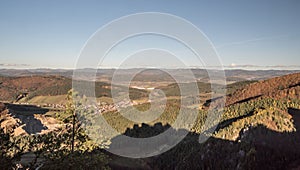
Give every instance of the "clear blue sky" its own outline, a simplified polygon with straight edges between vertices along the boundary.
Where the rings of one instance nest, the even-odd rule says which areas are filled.
[[[112,20],[130,14],[141,12],[160,12],[173,14],[186,19],[194,24],[205,33],[216,47],[221,59],[225,65],[237,64],[238,65],[260,65],[264,66],[281,65],[300,65],[300,18],[300,1],[296,0],[260,0],[242,1],[238,0],[218,1],[213,0],[211,1],[191,0],[187,1],[165,0],[150,1],[146,0],[109,0],[105,1],[93,0],[81,1],[53,0],[3,1],[0,4],[0,67],[17,68],[25,67],[36,68],[74,68],[77,57],[82,47],[91,35],[98,29]]]

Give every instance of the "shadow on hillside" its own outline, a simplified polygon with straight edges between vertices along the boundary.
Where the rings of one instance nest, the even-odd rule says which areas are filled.
[[[166,143],[170,143],[167,138],[160,138],[154,143],[148,143],[145,141],[139,141],[142,143],[134,143],[128,139],[129,140],[124,140],[121,136],[117,136],[111,140],[112,144],[109,146],[110,151],[121,153],[125,155],[134,152],[138,154],[143,155],[150,153],[160,152],[165,147]],[[177,131],[172,128],[169,124],[164,125],[161,123],[157,123],[152,126],[144,123],[140,126],[136,124],[131,128],[127,128],[124,134],[129,137],[142,139],[152,137],[161,134],[169,129],[171,134],[175,134]],[[136,159],[132,158],[128,158],[112,154],[109,155],[112,159],[109,166],[113,169],[154,169],[153,165],[149,162],[149,158],[142,158]],[[187,132],[185,129],[180,132]],[[121,147],[125,145],[127,147]]]
[[[240,134],[239,141],[230,141],[211,137],[205,142],[201,144],[198,142],[199,134],[191,132],[178,144],[174,147],[166,152],[157,156],[153,156],[148,158],[138,158],[140,159],[127,158],[113,154],[109,154],[112,159],[109,166],[113,169],[282,169],[300,168],[300,110],[289,107],[288,111],[293,117],[295,128],[296,126],[296,131],[291,133],[281,133],[273,131],[263,126],[252,127],[247,131]],[[136,125],[130,129],[128,128],[124,134],[131,137],[142,138],[154,136],[163,132],[172,127],[169,125],[163,125],[159,123],[152,126],[145,124],[141,126]],[[114,147],[123,142],[129,147],[119,148],[127,152],[131,150],[136,153],[134,145],[117,139],[121,137],[117,137],[112,139],[110,147]],[[161,149],[164,145],[162,144],[157,150]],[[174,133],[178,131],[172,129]],[[164,142],[169,142],[166,138]],[[178,130],[182,132],[187,130]],[[139,149],[148,149],[146,148],[137,148]]]
[[[296,130],[295,132],[288,133],[281,133],[274,131],[270,130],[262,125],[255,127],[250,128],[249,130],[240,136],[240,138],[244,141],[252,142],[254,144],[265,146],[285,152],[295,152],[300,153],[300,110],[298,109],[292,108],[288,108],[288,113],[293,116],[292,117],[294,125],[294,126]]]
[[[254,113],[253,111],[248,114],[246,115],[243,115],[226,120],[222,121],[224,122],[220,122],[215,130],[216,131],[217,131],[223,128],[228,126],[234,122],[235,122],[242,119],[252,116]]]
[[[42,132],[42,130],[47,130],[47,127],[43,125],[41,121],[34,116],[34,114],[44,114],[48,112],[50,110],[43,108],[42,108],[32,105],[24,105],[10,104],[6,104],[6,105],[10,112],[13,117],[18,119],[22,122],[20,122],[20,126],[25,125],[22,127],[25,132],[29,134],[36,134]]]

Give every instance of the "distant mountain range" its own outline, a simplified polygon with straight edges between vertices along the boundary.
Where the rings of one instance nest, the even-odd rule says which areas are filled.
[[[131,69],[122,69],[122,73],[124,76],[142,71],[141,75],[140,73],[141,80],[146,81],[153,81],[155,77],[155,81],[162,81],[162,80],[169,81],[174,81],[165,73],[169,73],[172,75],[182,76],[183,77],[187,75],[187,71],[192,71],[195,79],[205,82],[209,81],[207,70],[203,69],[161,69],[163,70],[157,69],[149,69],[145,70],[140,68],[133,68]],[[227,81],[232,81],[232,82],[248,80],[260,80],[300,72],[300,70],[250,70],[234,69],[224,70],[226,77]],[[0,69],[0,76],[18,77],[21,76],[46,75],[58,75],[67,77],[72,78],[74,70],[62,69]],[[78,70],[87,74],[91,73],[96,72],[96,78],[100,80],[110,82],[114,73],[115,73],[116,69],[98,69],[98,70],[86,68]],[[222,71],[218,70],[212,70],[217,73],[222,73]],[[149,78],[151,74],[153,78]],[[158,76],[161,80],[157,80]],[[148,75],[145,77],[142,75]]]

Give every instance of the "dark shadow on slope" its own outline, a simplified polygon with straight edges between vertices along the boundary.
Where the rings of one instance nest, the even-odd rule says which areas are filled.
[[[268,147],[287,152],[300,152],[300,110],[298,109],[292,108],[288,108],[288,113],[292,115],[293,122],[296,129],[296,131],[294,132],[288,133],[281,133],[267,129],[266,127],[261,125],[259,126],[250,128],[247,132],[241,135],[240,136],[241,139],[245,141],[252,142],[252,143]]]
[[[215,131],[219,131],[219,130],[224,128],[232,124],[232,123],[245,118],[252,116],[254,113],[254,111],[251,111],[251,112],[245,115],[243,115],[229,119],[223,121],[217,124],[216,124],[210,128],[205,131],[205,133],[213,133]]]
[[[138,125],[134,125],[133,128],[127,128],[124,134],[129,137],[141,139],[142,141],[136,142],[138,143],[134,143],[129,139],[125,139],[120,136],[115,137],[111,141],[110,150],[115,151],[119,153],[123,153],[125,155],[133,152],[138,154],[136,155],[145,155],[152,154],[157,155],[162,152],[166,150],[171,145],[175,145],[177,137],[181,137],[184,133],[188,133],[187,131],[182,129],[176,130],[172,128],[169,124],[164,125],[161,123],[157,123],[152,126],[144,123],[140,126]],[[148,158],[139,159],[127,158],[119,156],[112,154],[111,157],[113,158],[109,165],[114,169],[153,169],[153,165],[148,164]],[[146,141],[143,141],[142,138],[149,138],[154,136],[158,138],[150,142]],[[160,137],[156,135],[166,132],[168,137]],[[125,147],[119,147],[121,146],[127,146]]]
[[[288,112],[293,116],[294,124],[296,128],[296,132],[286,133],[282,133],[273,131],[263,126],[252,127],[247,131],[241,134],[239,142],[220,139],[212,137],[205,142],[200,144],[198,141],[199,137],[199,134],[191,132],[178,144],[173,148],[168,151],[156,156],[140,159],[134,159],[118,156],[113,154],[109,154],[112,159],[110,165],[112,169],[281,169],[279,170],[285,169],[300,168],[300,110],[292,108],[289,108]],[[144,124],[141,126],[135,126],[131,129],[127,129],[124,134],[134,137],[147,137],[152,136],[171,128],[169,125],[156,124],[157,127]],[[116,143],[118,136],[112,142],[111,146],[118,144]],[[123,148],[126,149],[137,149],[135,148]]]
[[[299,83],[292,85],[288,86],[288,88],[292,88],[295,87],[300,86],[300,83]]]
[[[217,98],[206,100],[206,101],[203,105],[205,109],[206,107],[206,109],[212,104],[217,105],[223,103],[226,98],[221,97],[217,97]],[[246,102],[260,98],[263,95],[256,95],[258,96],[254,96],[240,100],[234,101],[226,101],[225,106],[229,106],[232,105]],[[230,95],[225,96],[227,97]]]
[[[237,117],[232,118],[227,120],[222,121],[224,122],[219,123],[215,131],[219,131],[219,130],[228,126],[232,124],[232,123],[245,118],[252,116],[254,113],[252,110],[251,112],[245,115],[244,115]]]
[[[207,108],[209,107],[211,103],[218,101],[218,100],[224,98],[221,96],[219,97],[218,97],[206,100],[204,104],[202,105]]]
[[[35,134],[39,133],[43,130],[45,130],[48,128],[42,124],[42,122],[34,117],[34,114],[44,114],[48,112],[50,110],[43,108],[42,108],[32,105],[22,105],[10,104],[6,104],[6,105],[10,112],[12,116],[20,120],[20,125],[23,125],[24,123],[23,129],[29,134]]]
[[[152,126],[148,125],[149,124],[142,123],[141,126],[140,126],[136,124],[132,127],[134,128],[127,128],[124,134],[125,135],[130,137],[139,138],[145,138],[154,136],[158,135],[162,133],[172,127],[168,124],[164,125],[161,123],[157,123]]]

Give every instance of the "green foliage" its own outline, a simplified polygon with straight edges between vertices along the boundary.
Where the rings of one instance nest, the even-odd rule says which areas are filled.
[[[82,169],[87,169],[96,170],[100,169],[103,170],[110,169],[108,165],[109,159],[109,157],[100,150],[94,149],[96,150],[84,152],[79,152],[77,151],[72,154],[70,154],[66,155],[63,159],[56,159],[48,162],[41,168],[44,169],[62,169],[60,170],[69,169],[75,169],[73,170]]]
[[[38,160],[43,160],[44,164],[42,168],[49,169],[101,169],[107,169],[109,157],[104,153],[99,144],[91,140],[86,134],[84,130],[81,126],[81,123],[76,116],[89,113],[89,110],[76,108],[76,106],[84,106],[83,103],[86,99],[79,97],[77,93],[72,90],[68,92],[68,100],[64,114],[65,128],[44,134],[21,136],[12,136],[11,133],[4,133],[3,129],[0,129],[0,139],[1,143],[0,150],[0,169],[10,169],[14,166],[12,162],[18,162],[23,155],[31,152],[36,156],[28,165],[22,165],[26,168],[34,169],[37,165]]]
[[[166,106],[164,112],[155,120],[151,122],[148,124],[152,125],[159,122],[163,124],[171,124],[175,121],[180,110],[180,100],[170,99],[166,102]],[[136,123],[126,118],[120,113],[116,111],[112,111],[110,112],[104,113],[103,115],[108,124],[114,128],[120,133],[124,133],[127,128],[131,128]],[[134,107],[128,107],[123,110],[124,113],[133,114],[135,114],[136,109],[139,111],[144,111],[148,110],[149,106],[149,103],[144,103],[146,104],[141,104]],[[159,108],[155,108],[153,109],[157,109]]]
[[[181,96],[180,87],[181,86],[182,86],[186,89],[192,89],[193,91],[195,83],[186,83],[179,85],[176,83],[174,83],[167,86],[161,87],[158,88],[165,92],[163,93],[165,93],[166,96]],[[211,92],[211,84],[209,83],[197,82],[197,85],[199,93],[207,93]],[[214,85],[216,88],[221,87],[220,85],[214,84]],[[194,92],[189,92],[189,94],[192,94]]]
[[[233,105],[225,108],[224,113],[222,117],[218,132],[215,133],[215,137],[224,139],[235,140],[239,138],[240,132],[244,129],[248,127],[254,127],[258,125],[263,125],[270,129],[280,132],[290,132],[295,131],[295,127],[293,126],[293,122],[291,116],[287,113],[288,107],[296,108],[300,108],[300,100],[295,99],[293,100],[288,100],[284,99],[280,100],[276,100],[271,98],[262,98],[264,99],[250,101],[243,103]]]
[[[36,96],[47,96],[64,95],[68,93],[68,92],[71,88],[71,83],[72,82],[68,81],[64,84],[60,85],[51,86],[44,88],[41,89],[37,91],[34,91],[30,93],[29,94],[26,98],[26,100],[29,100]]]
[[[0,169],[10,169],[8,168],[12,167],[12,162],[11,157],[12,156],[8,155],[7,151],[10,150],[13,145],[13,143],[11,143],[10,138],[11,138],[10,134],[6,133],[4,133],[4,131],[1,127],[0,130]]]
[[[270,98],[261,98],[258,100],[253,100],[242,103],[235,104],[225,108],[219,126],[217,120],[211,120],[209,127],[203,127],[206,121],[209,112],[205,110],[200,110],[196,121],[188,136],[174,148],[158,157],[150,158],[146,161],[155,169],[250,169],[257,163],[259,155],[262,161],[270,157],[274,160],[280,158],[279,162],[274,162],[274,166],[286,161],[285,159],[290,159],[289,154],[284,154],[280,157],[280,151],[272,150],[267,147],[261,149],[251,142],[241,142],[241,137],[247,129],[256,128],[262,125],[268,129],[273,131],[282,133],[287,132],[291,133],[295,132],[292,117],[287,114],[287,108],[296,108],[300,109],[300,99],[286,100],[288,99],[277,100]],[[96,141],[92,140],[87,134],[92,135],[99,135],[101,126],[97,126],[99,117],[91,108],[87,107],[86,98],[71,90],[68,94],[65,111],[56,116],[64,122],[64,128],[46,134],[30,136],[19,136],[15,137],[7,133],[0,129],[1,150],[0,161],[0,169],[10,169],[15,161],[19,160],[21,156],[27,153],[34,153],[36,158],[27,166],[33,169],[39,159],[44,159],[44,165],[41,169],[107,169],[110,158],[102,151],[103,147],[108,147],[110,141],[106,141],[106,136],[102,136]],[[157,119],[147,125],[139,126],[134,126],[136,123],[125,118],[118,112],[108,112],[103,115],[107,122],[121,133],[129,132],[126,135],[137,137],[148,137],[158,134],[144,128],[159,123],[163,125],[172,124],[177,118],[180,108],[180,100],[168,99],[166,107],[162,115]],[[218,125],[217,129],[212,138],[202,144],[198,143],[198,134],[215,126]],[[171,97],[173,95],[178,95],[178,89],[175,85],[171,85],[169,89],[165,89]],[[151,107],[149,103],[138,105],[134,107],[140,111],[146,111]],[[132,92],[131,98],[137,98],[147,94],[139,90]],[[97,95],[105,95],[109,96],[109,90],[97,91]],[[230,88],[235,89],[246,84],[234,84]],[[204,85],[200,91],[209,92],[208,86]],[[129,107],[124,110],[129,113],[133,113],[134,109]],[[127,131],[132,127],[137,128],[137,131]]]

